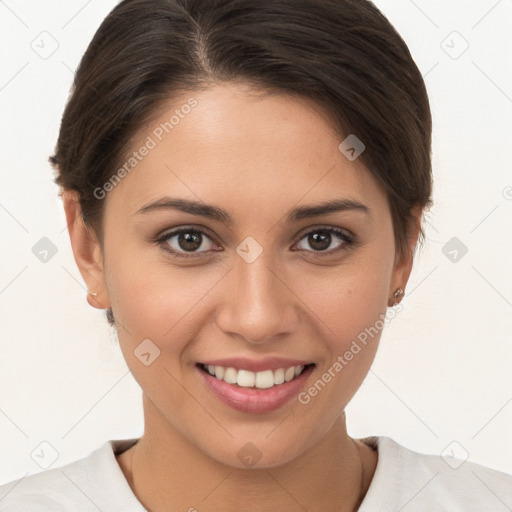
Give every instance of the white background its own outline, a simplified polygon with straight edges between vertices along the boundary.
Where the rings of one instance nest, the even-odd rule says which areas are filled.
[[[400,313],[385,330],[373,369],[347,410],[351,435],[386,435],[417,451],[439,454],[450,444],[454,454],[512,474],[512,276],[510,265],[512,250],[512,73],[510,63],[512,52],[512,1],[380,0],[375,2],[403,36],[427,82],[434,122],[434,206],[428,218],[426,248],[419,253]],[[0,98],[1,110],[0,221],[1,249],[0,298],[0,484],[42,469],[30,455],[45,440],[59,453],[53,468],[85,456],[106,440],[140,436],[143,430],[141,391],[124,364],[115,336],[101,312],[86,305],[86,291],[72,256],[62,207],[47,158],[53,152],[61,117],[76,66],[98,26],[116,2],[101,0],[45,1],[4,0],[0,2]],[[43,236],[49,238],[59,251],[45,264],[35,257],[31,249]],[[454,263],[441,250],[455,236],[469,249]],[[46,49],[52,45],[45,30],[58,42],[57,50],[45,60],[32,49],[44,36]],[[458,31],[470,47],[456,59],[464,41],[452,31]]]

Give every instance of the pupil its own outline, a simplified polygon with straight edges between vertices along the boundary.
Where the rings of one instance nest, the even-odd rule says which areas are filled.
[[[202,235],[199,233],[194,233],[189,232],[185,233],[180,233],[178,241],[180,248],[187,251],[192,251],[199,248],[201,244],[202,240]]]
[[[330,244],[331,240],[331,234],[324,232],[319,232],[309,235],[309,243],[314,249],[321,250],[328,248]]]

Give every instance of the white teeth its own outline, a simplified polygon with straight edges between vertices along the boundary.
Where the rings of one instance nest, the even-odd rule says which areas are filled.
[[[220,366],[215,366],[215,376],[219,379],[223,379],[224,374],[225,372],[225,368]]]
[[[271,370],[267,370],[265,371],[257,372],[255,379],[255,387],[262,389],[273,387],[275,383],[274,380],[274,372]]]
[[[274,372],[274,381],[276,385],[278,385],[284,383],[285,380],[284,375],[285,377],[285,372],[283,368],[280,368]]]
[[[246,387],[254,387],[255,381],[255,373],[250,371],[243,370],[239,370],[238,373],[237,379],[237,383],[239,386]]]
[[[266,370],[258,372],[254,372],[242,369],[238,370],[232,367],[225,368],[221,366],[205,365],[204,367],[210,375],[214,376],[219,380],[223,380],[229,384],[237,384],[242,387],[253,387],[261,389],[267,389],[290,381],[301,374],[306,366],[297,366],[286,368],[282,368],[275,370]]]
[[[237,372],[234,368],[230,367],[226,369],[222,380],[230,384],[234,384],[237,383]]]
[[[284,376],[285,381],[287,382],[293,379],[295,375],[295,371],[294,367],[290,367],[285,371]]]

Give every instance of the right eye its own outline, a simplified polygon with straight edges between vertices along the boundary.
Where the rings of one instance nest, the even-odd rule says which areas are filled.
[[[208,252],[211,250],[219,250],[214,248],[216,246],[206,232],[198,228],[180,228],[165,233],[156,240],[159,243],[169,252],[174,256],[178,258],[183,258],[200,257],[202,253]]]

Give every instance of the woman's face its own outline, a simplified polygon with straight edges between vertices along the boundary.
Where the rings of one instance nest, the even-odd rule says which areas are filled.
[[[137,165],[106,195],[104,217],[104,284],[97,299],[104,308],[111,304],[118,326],[120,344],[128,366],[144,392],[146,429],[166,440],[180,436],[216,460],[242,468],[259,458],[258,467],[277,465],[291,460],[324,438],[366,376],[374,357],[388,303],[395,289],[406,284],[411,265],[395,265],[394,235],[389,208],[384,193],[358,159],[350,161],[338,148],[342,140],[315,105],[289,95],[261,95],[243,85],[221,84],[185,95],[140,132],[133,145]],[[311,216],[309,208],[333,201],[345,201],[347,207]],[[302,375],[281,384],[284,369],[305,365]],[[215,365],[222,380],[209,374],[203,364]],[[193,207],[196,213],[171,206],[176,200]],[[254,378],[263,389],[250,387]],[[242,386],[224,381],[237,378]]]

